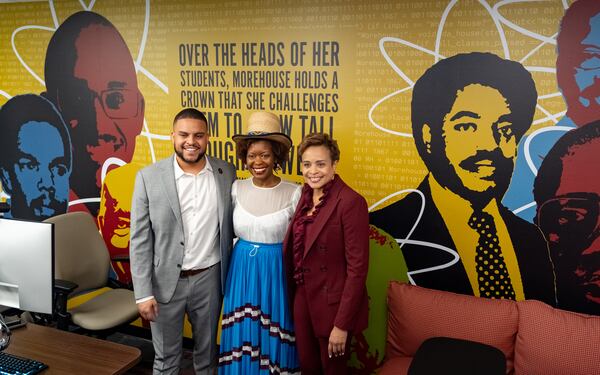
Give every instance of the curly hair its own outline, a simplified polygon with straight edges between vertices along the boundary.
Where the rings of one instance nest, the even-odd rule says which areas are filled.
[[[236,142],[236,156],[245,164],[247,156],[248,151],[251,145],[259,141],[267,141],[271,146],[272,150],[275,160],[275,170],[279,169],[283,163],[287,162],[289,158],[289,153],[283,145],[278,142],[274,141],[264,138],[250,138],[248,139],[241,139]]]
[[[514,128],[515,137],[518,142],[532,124],[537,98],[537,91],[532,76],[520,63],[504,59],[490,53],[473,52],[464,54],[458,54],[439,61],[428,69],[416,82],[413,88],[411,107],[411,118],[414,141],[419,155],[428,167],[437,164],[438,153],[445,148],[442,130],[444,116],[450,111],[456,99],[457,92],[472,84],[477,84],[495,89],[504,97],[515,119]],[[427,152],[423,136],[423,128],[426,123],[430,127],[432,135],[432,148],[436,151],[435,155]]]

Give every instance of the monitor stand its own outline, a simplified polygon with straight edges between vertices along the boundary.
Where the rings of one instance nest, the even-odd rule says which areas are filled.
[[[24,327],[27,323],[27,321],[23,320],[20,316],[16,315],[12,315],[14,316],[9,316],[4,319],[5,323],[11,331],[21,327]]]

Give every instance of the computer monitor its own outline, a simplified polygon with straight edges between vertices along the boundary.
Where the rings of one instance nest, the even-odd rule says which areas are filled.
[[[0,218],[0,305],[17,308],[26,311],[51,314],[53,303],[54,265],[54,229],[53,224]]]

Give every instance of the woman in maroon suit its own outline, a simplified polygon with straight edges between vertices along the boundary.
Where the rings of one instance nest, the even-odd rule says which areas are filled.
[[[284,242],[284,251],[290,295],[292,300],[297,346],[302,374],[343,374],[348,372],[347,363],[351,335],[366,329],[368,316],[368,301],[365,283],[368,267],[368,209],[365,199],[345,184],[335,172],[340,153],[336,141],[325,134],[307,135],[299,147],[302,163],[302,171],[305,181],[301,197]]]

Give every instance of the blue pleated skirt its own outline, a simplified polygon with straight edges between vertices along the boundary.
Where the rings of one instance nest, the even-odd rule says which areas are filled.
[[[223,307],[222,334],[220,343],[219,374],[245,375],[260,374],[287,374],[300,373],[292,320],[288,303],[286,282],[283,269],[282,244],[266,244],[250,242],[239,239],[234,247],[226,285]]]

